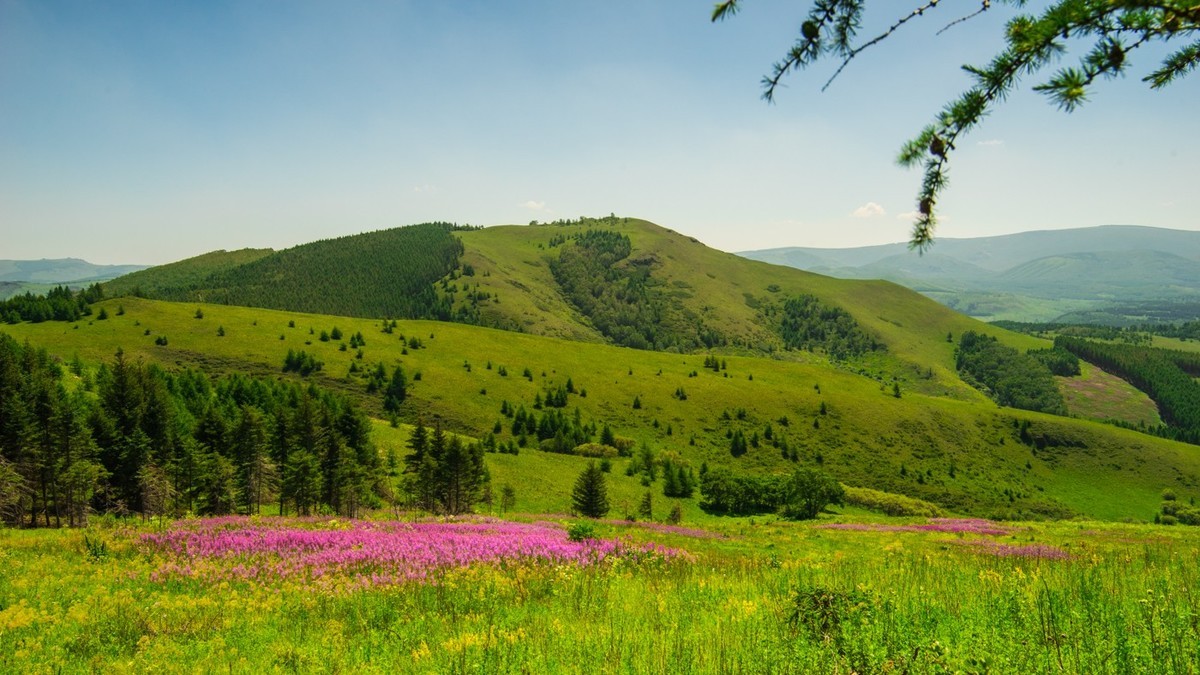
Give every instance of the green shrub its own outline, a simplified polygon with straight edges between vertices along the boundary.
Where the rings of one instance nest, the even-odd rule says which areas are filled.
[[[867,488],[843,486],[846,504],[884,513],[889,516],[936,517],[944,516],[945,512],[938,506],[926,501],[902,495]]]
[[[575,542],[581,542],[587,540],[595,539],[595,527],[593,523],[586,521],[578,521],[568,526],[568,540]]]

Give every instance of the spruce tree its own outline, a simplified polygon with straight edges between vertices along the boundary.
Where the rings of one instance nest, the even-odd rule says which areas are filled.
[[[573,511],[579,515],[591,518],[601,518],[607,514],[610,508],[605,477],[596,462],[591,462],[577,478],[572,493]]]
[[[638,509],[638,515],[647,520],[653,520],[653,499],[651,490],[647,490],[644,494]]]
[[[386,411],[392,413],[397,413],[406,397],[406,380],[402,368],[398,367],[393,371],[392,376],[384,392],[383,406]]]

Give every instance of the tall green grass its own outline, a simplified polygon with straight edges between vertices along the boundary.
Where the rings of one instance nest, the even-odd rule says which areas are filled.
[[[690,551],[694,560],[641,565],[626,562],[597,567],[526,565],[503,569],[481,566],[445,573],[436,583],[360,591],[331,579],[320,586],[149,580],[159,555],[138,546],[136,530],[0,531],[0,667],[7,672],[148,672],[181,670],[255,672],[973,672],[1193,673],[1200,665],[1198,533],[1162,527],[1076,523],[1024,525],[1002,541],[1051,545],[1070,552],[1069,560],[998,558],[966,545],[971,538],[937,533],[836,531],[803,524],[741,522],[723,539],[701,539],[647,532],[631,526],[600,526],[600,535],[658,540]],[[89,556],[83,536],[105,539],[112,553],[100,559]]]

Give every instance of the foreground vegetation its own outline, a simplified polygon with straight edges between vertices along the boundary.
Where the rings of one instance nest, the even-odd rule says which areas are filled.
[[[1004,524],[967,520],[881,520],[840,517],[809,525],[742,519],[677,527],[613,521],[594,526],[600,541],[571,541],[574,526],[560,516],[523,516],[518,523],[484,520],[450,523],[251,519],[140,524],[102,523],[88,530],[0,530],[0,671],[59,672],[178,670],[254,672],[1013,672],[1148,673],[1191,672],[1200,666],[1200,598],[1199,539],[1193,529],[1087,523]],[[439,528],[474,553],[457,561],[408,552],[424,528]],[[292,571],[273,571],[274,541],[323,541],[331,555],[306,554]],[[486,542],[496,534],[531,542],[524,550],[493,551]],[[419,562],[422,575],[393,575],[388,571]],[[238,533],[254,534],[252,547],[241,546]]]

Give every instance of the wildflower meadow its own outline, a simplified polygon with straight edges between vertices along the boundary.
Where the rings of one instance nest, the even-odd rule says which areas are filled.
[[[596,521],[581,538],[570,517],[521,514],[509,520],[475,516],[458,519],[360,520],[321,518],[233,517],[141,523],[104,520],[86,530],[0,530],[0,672],[657,672],[1182,673],[1200,669],[1200,538],[1188,530],[1162,526],[1085,523],[1002,523],[973,519],[824,518],[815,524],[731,518],[692,526]]]

